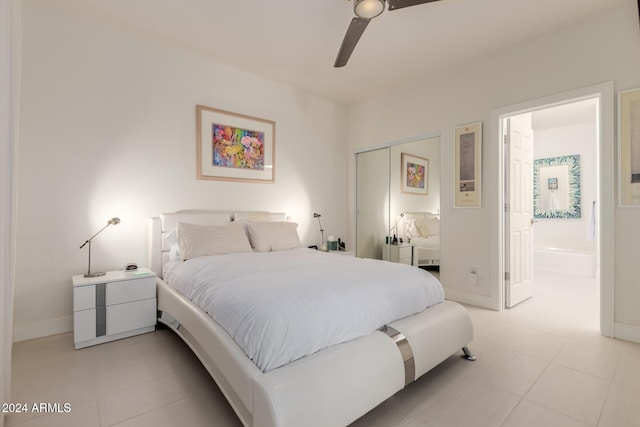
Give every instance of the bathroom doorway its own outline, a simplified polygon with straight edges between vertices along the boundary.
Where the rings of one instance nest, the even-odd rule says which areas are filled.
[[[503,280],[501,292],[502,308],[512,308],[525,301],[530,307],[546,300],[559,313],[569,314],[576,307],[583,309],[582,318],[589,312],[588,322],[605,335],[612,335],[612,282],[603,279],[612,274],[613,260],[608,255],[611,244],[613,200],[610,193],[601,190],[613,187],[612,167],[602,167],[613,161],[613,92],[609,85],[602,85],[502,109],[492,115],[498,122],[500,140],[504,143],[500,154],[502,167],[500,185],[502,211],[500,217],[501,276]],[[520,151],[524,153],[522,158],[511,154]]]

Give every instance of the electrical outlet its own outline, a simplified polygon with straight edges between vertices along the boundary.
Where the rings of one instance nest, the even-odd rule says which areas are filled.
[[[469,284],[473,285],[477,285],[478,281],[478,276],[476,272],[475,271],[471,271],[473,272],[470,272],[468,277],[469,283]]]

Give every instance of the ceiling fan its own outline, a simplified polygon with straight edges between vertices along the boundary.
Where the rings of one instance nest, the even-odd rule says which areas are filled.
[[[391,11],[412,6],[438,1],[440,0],[354,0],[354,14],[357,16],[353,18],[349,26],[342,43],[335,62],[334,67],[342,67],[346,65],[355,47],[371,19],[377,17],[384,11],[385,3],[388,3],[388,10]]]

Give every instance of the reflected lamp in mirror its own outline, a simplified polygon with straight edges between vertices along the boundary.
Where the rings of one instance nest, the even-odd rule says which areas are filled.
[[[81,250],[85,245],[88,245],[88,268],[87,273],[84,274],[84,277],[97,277],[102,276],[106,274],[105,272],[91,272],[91,243],[93,239],[97,236],[109,226],[112,225],[116,225],[120,223],[120,218],[114,217],[108,221],[106,225],[91,237],[84,242],[80,247]]]
[[[534,161],[534,218],[581,218],[581,188],[580,155],[569,155],[550,158],[538,159]]]
[[[393,239],[392,243],[397,243],[398,227],[399,222],[405,217],[405,213],[400,213],[395,223],[389,230],[389,237]]]

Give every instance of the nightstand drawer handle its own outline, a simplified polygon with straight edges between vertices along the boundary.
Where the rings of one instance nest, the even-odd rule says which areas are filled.
[[[95,295],[96,293],[96,337],[98,337],[106,335],[106,283],[96,284]]]

